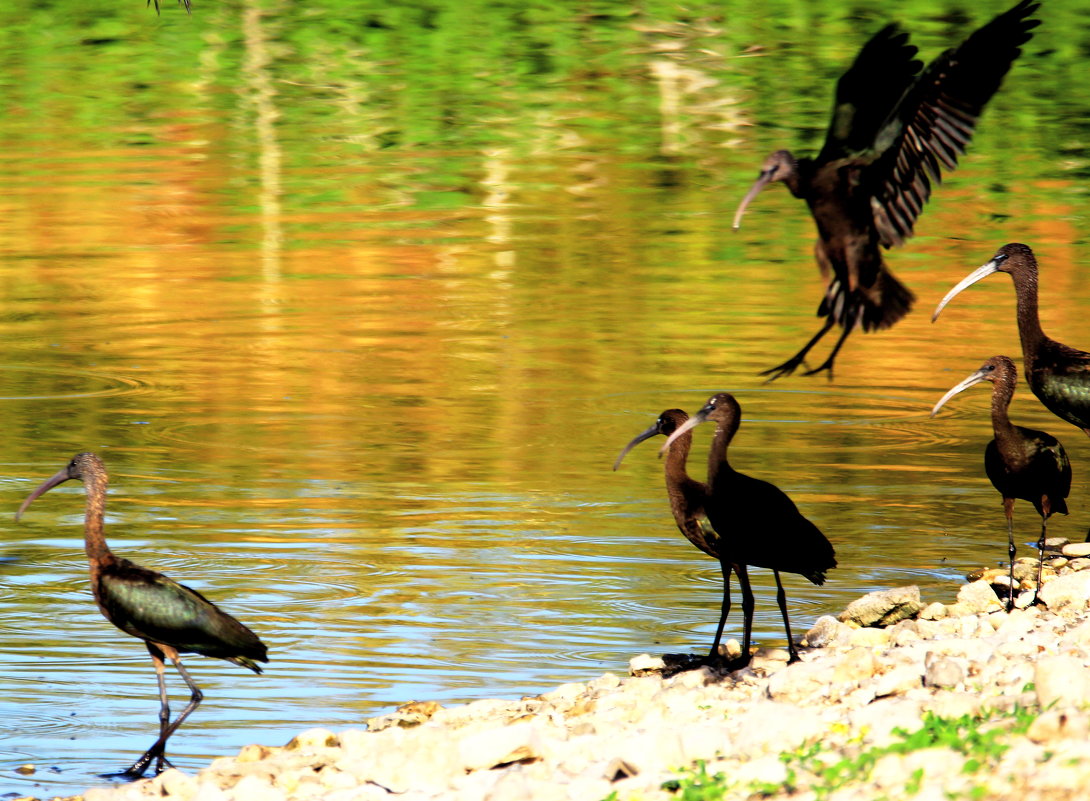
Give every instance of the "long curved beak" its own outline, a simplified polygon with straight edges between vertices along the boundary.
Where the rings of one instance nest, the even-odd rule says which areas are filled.
[[[974,385],[983,381],[987,380],[987,374],[982,368],[971,375],[949,390],[935,405],[930,413],[930,417],[934,417],[946,402],[956,395]]]
[[[671,434],[660,449],[659,454],[660,457],[666,453],[670,447],[679,437],[707,420],[707,417],[713,407],[706,406],[686,421]]]
[[[24,500],[15,515],[15,520],[17,523],[26,509],[33,501],[53,488],[70,479],[69,478],[67,466],[45,481]]]
[[[999,271],[998,266],[993,259],[986,264],[976,269],[950,290],[937,306],[932,317],[932,323],[936,320],[943,309],[952,299],[962,291],[973,284],[994,273]]]
[[[740,228],[742,217],[748,205],[771,180],[771,171],[762,171],[758,178],[744,197],[736,211],[732,225],[732,229],[736,230]]]
[[[640,443],[658,434],[659,433],[657,421],[656,423],[630,441],[624,448],[616,459],[613,465],[613,470],[616,471],[620,466],[623,459],[631,449]]]

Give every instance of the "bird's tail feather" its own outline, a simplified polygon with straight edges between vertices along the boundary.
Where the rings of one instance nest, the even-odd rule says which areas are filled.
[[[853,292],[849,293],[839,279],[835,279],[829,284],[818,310],[818,316],[831,316],[843,327],[860,325],[866,333],[890,327],[907,314],[915,299],[914,294],[883,266],[880,270],[873,285],[868,288],[858,288]]]

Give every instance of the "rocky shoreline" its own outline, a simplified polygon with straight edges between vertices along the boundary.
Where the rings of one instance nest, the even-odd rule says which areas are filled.
[[[950,604],[924,602],[914,586],[873,593],[852,603],[838,618],[821,617],[801,641],[803,661],[789,666],[785,649],[760,649],[746,668],[732,672],[701,666],[685,670],[684,660],[644,656],[632,660],[630,676],[607,675],[520,700],[482,700],[449,709],[432,702],[406,704],[393,713],[368,720],[366,729],[305,731],[283,747],[248,746],[192,775],[172,769],[157,777],[122,786],[87,790],[84,801],[133,801],[164,798],[185,801],[406,800],[554,801],[748,799],[752,798],[875,801],[879,799],[1016,799],[1026,801],[1086,798],[1090,784],[1090,545],[1049,541],[1064,552],[1050,557],[1039,599],[1035,599],[1036,557],[1017,561],[1018,607],[1006,613],[1007,573],[1003,570],[978,571]]]

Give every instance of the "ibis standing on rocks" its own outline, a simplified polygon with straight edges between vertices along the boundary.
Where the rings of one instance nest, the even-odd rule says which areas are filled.
[[[789,497],[774,485],[738,472],[728,462],[727,449],[740,425],[741,409],[734,397],[727,393],[717,393],[692,417],[677,428],[668,438],[663,447],[664,452],[696,426],[708,420],[714,421],[716,425],[709,461],[709,496],[706,502],[706,513],[719,538],[719,554],[721,559],[735,564],[772,569],[777,585],[777,600],[784,622],[791,662],[799,660],[791,633],[785,593],[780,577],[780,571],[798,573],[818,585],[825,583],[825,572],[837,566],[833,546],[817,527],[800,513]]]
[[[931,413],[933,418],[948,400],[977,383],[988,381],[992,383],[991,413],[994,439],[988,443],[985,452],[985,472],[1002,497],[1008,528],[1010,571],[1010,587],[1007,606],[1009,612],[1014,606],[1014,563],[1016,551],[1013,529],[1013,512],[1015,499],[1030,501],[1042,519],[1038,548],[1037,593],[1041,587],[1047,520],[1054,513],[1068,514],[1066,499],[1071,487],[1072,473],[1066,452],[1058,440],[1046,432],[1017,426],[1011,423],[1008,412],[1017,381],[1017,369],[1009,356],[992,356],[975,372],[948,391],[934,406]]]
[[[704,553],[720,562],[724,584],[720,619],[708,658],[709,664],[716,664],[719,657],[719,644],[731,604],[730,593],[730,576],[732,568],[736,573],[741,587],[744,620],[742,654],[739,663],[748,662],[754,606],[754,601],[745,564],[730,563],[720,556],[720,539],[707,517],[706,508],[710,494],[709,485],[690,478],[686,471],[686,462],[691,448],[692,434],[687,431],[672,442],[666,454],[665,463],[666,486],[672,513],[679,529],[689,542]],[[652,426],[631,440],[616,459],[613,469],[617,470],[626,454],[639,443],[659,434],[669,437],[690,418],[681,409],[670,409],[663,412]]]

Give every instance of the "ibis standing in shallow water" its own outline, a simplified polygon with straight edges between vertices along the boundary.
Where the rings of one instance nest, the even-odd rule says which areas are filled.
[[[1007,607],[1009,612],[1014,606],[1014,563],[1016,552],[1013,530],[1013,512],[1015,499],[1030,501],[1043,520],[1038,544],[1039,558],[1036,587],[1039,593],[1041,584],[1047,521],[1053,513],[1068,514],[1066,499],[1071,487],[1072,473],[1067,455],[1062,445],[1048,433],[1011,424],[1008,412],[1017,381],[1017,369],[1009,356],[993,356],[971,375],[948,391],[933,407],[931,417],[935,416],[945,403],[957,394],[980,382],[992,382],[991,414],[994,437],[985,449],[985,470],[993,485],[1002,495],[1008,527],[1010,571],[1010,590]]]
[[[1090,354],[1051,339],[1045,335],[1041,327],[1038,310],[1038,266],[1032,250],[1024,244],[1010,243],[1000,248],[989,262],[974,271],[949,291],[936,308],[932,320],[936,320],[950,300],[969,286],[996,272],[1007,272],[1013,280],[1017,301],[1017,322],[1023,353],[1025,375],[1032,391],[1051,412],[1090,435]]]
[[[227,660],[261,674],[261,669],[255,662],[268,662],[266,647],[252,631],[197,592],[161,574],[114,555],[105,541],[103,522],[108,475],[101,460],[94,453],[80,453],[27,497],[16,514],[16,521],[33,501],[54,487],[70,479],[82,480],[85,488],[86,504],[84,532],[86,552],[89,560],[92,592],[100,611],[114,625],[125,633],[144,640],[157,672],[161,705],[159,738],[128,770],[112,775],[133,779],[143,776],[154,759],[157,774],[170,765],[165,756],[166,741],[201,702],[202,693],[181,663],[180,653],[195,653]],[[190,702],[171,723],[165,681],[165,658],[170,660],[191,691]]]
[[[720,557],[720,539],[708,519],[706,508],[710,495],[709,485],[689,477],[686,471],[686,464],[693,436],[687,431],[672,442],[665,459],[666,485],[672,513],[679,529],[689,542],[701,551],[720,562],[724,582],[721,615],[708,658],[710,665],[718,661],[720,640],[731,605],[730,592],[730,575],[732,569],[737,573],[741,589],[744,620],[741,663],[748,663],[754,605],[754,600],[745,565],[730,562]],[[631,440],[616,459],[613,469],[617,470],[626,454],[639,443],[660,434],[668,437],[689,419],[687,414],[679,409],[670,409],[663,412],[652,426]]]
[[[941,181],[941,169],[953,170],[974,132],[977,120],[1039,22],[1029,17],[1040,5],[1032,0],[1024,0],[971,34],[962,44],[941,54],[921,72],[923,64],[914,58],[917,52],[895,23],[880,30],[863,47],[849,70],[838,80],[832,117],[823,148],[815,159],[797,157],[782,149],[767,158],[758,178],[737,209],[733,225],[738,228],[747,205],[766,184],[781,180],[796,197],[806,200],[817,226],[816,259],[829,284],[816,314],[826,318],[818,332],[794,357],[762,373],[771,380],[794,372],[814,346],[836,323],[844,329],[826,361],[804,374],[831,372],[837,355],[851,331],[860,327],[866,332],[890,327],[908,312],[915,297],[885,267],[880,249],[901,245],[911,234],[931,190],[931,181]]]
[[[718,392],[692,417],[673,432],[662,448],[663,453],[694,427],[707,420],[715,421],[716,427],[709,459],[709,494],[705,511],[719,538],[719,557],[734,564],[772,569],[777,585],[777,600],[784,622],[791,663],[799,659],[792,637],[780,571],[799,573],[818,586],[825,582],[825,572],[837,566],[833,546],[817,527],[800,513],[789,497],[773,484],[737,472],[728,462],[727,449],[740,425],[741,409],[733,395]]]

